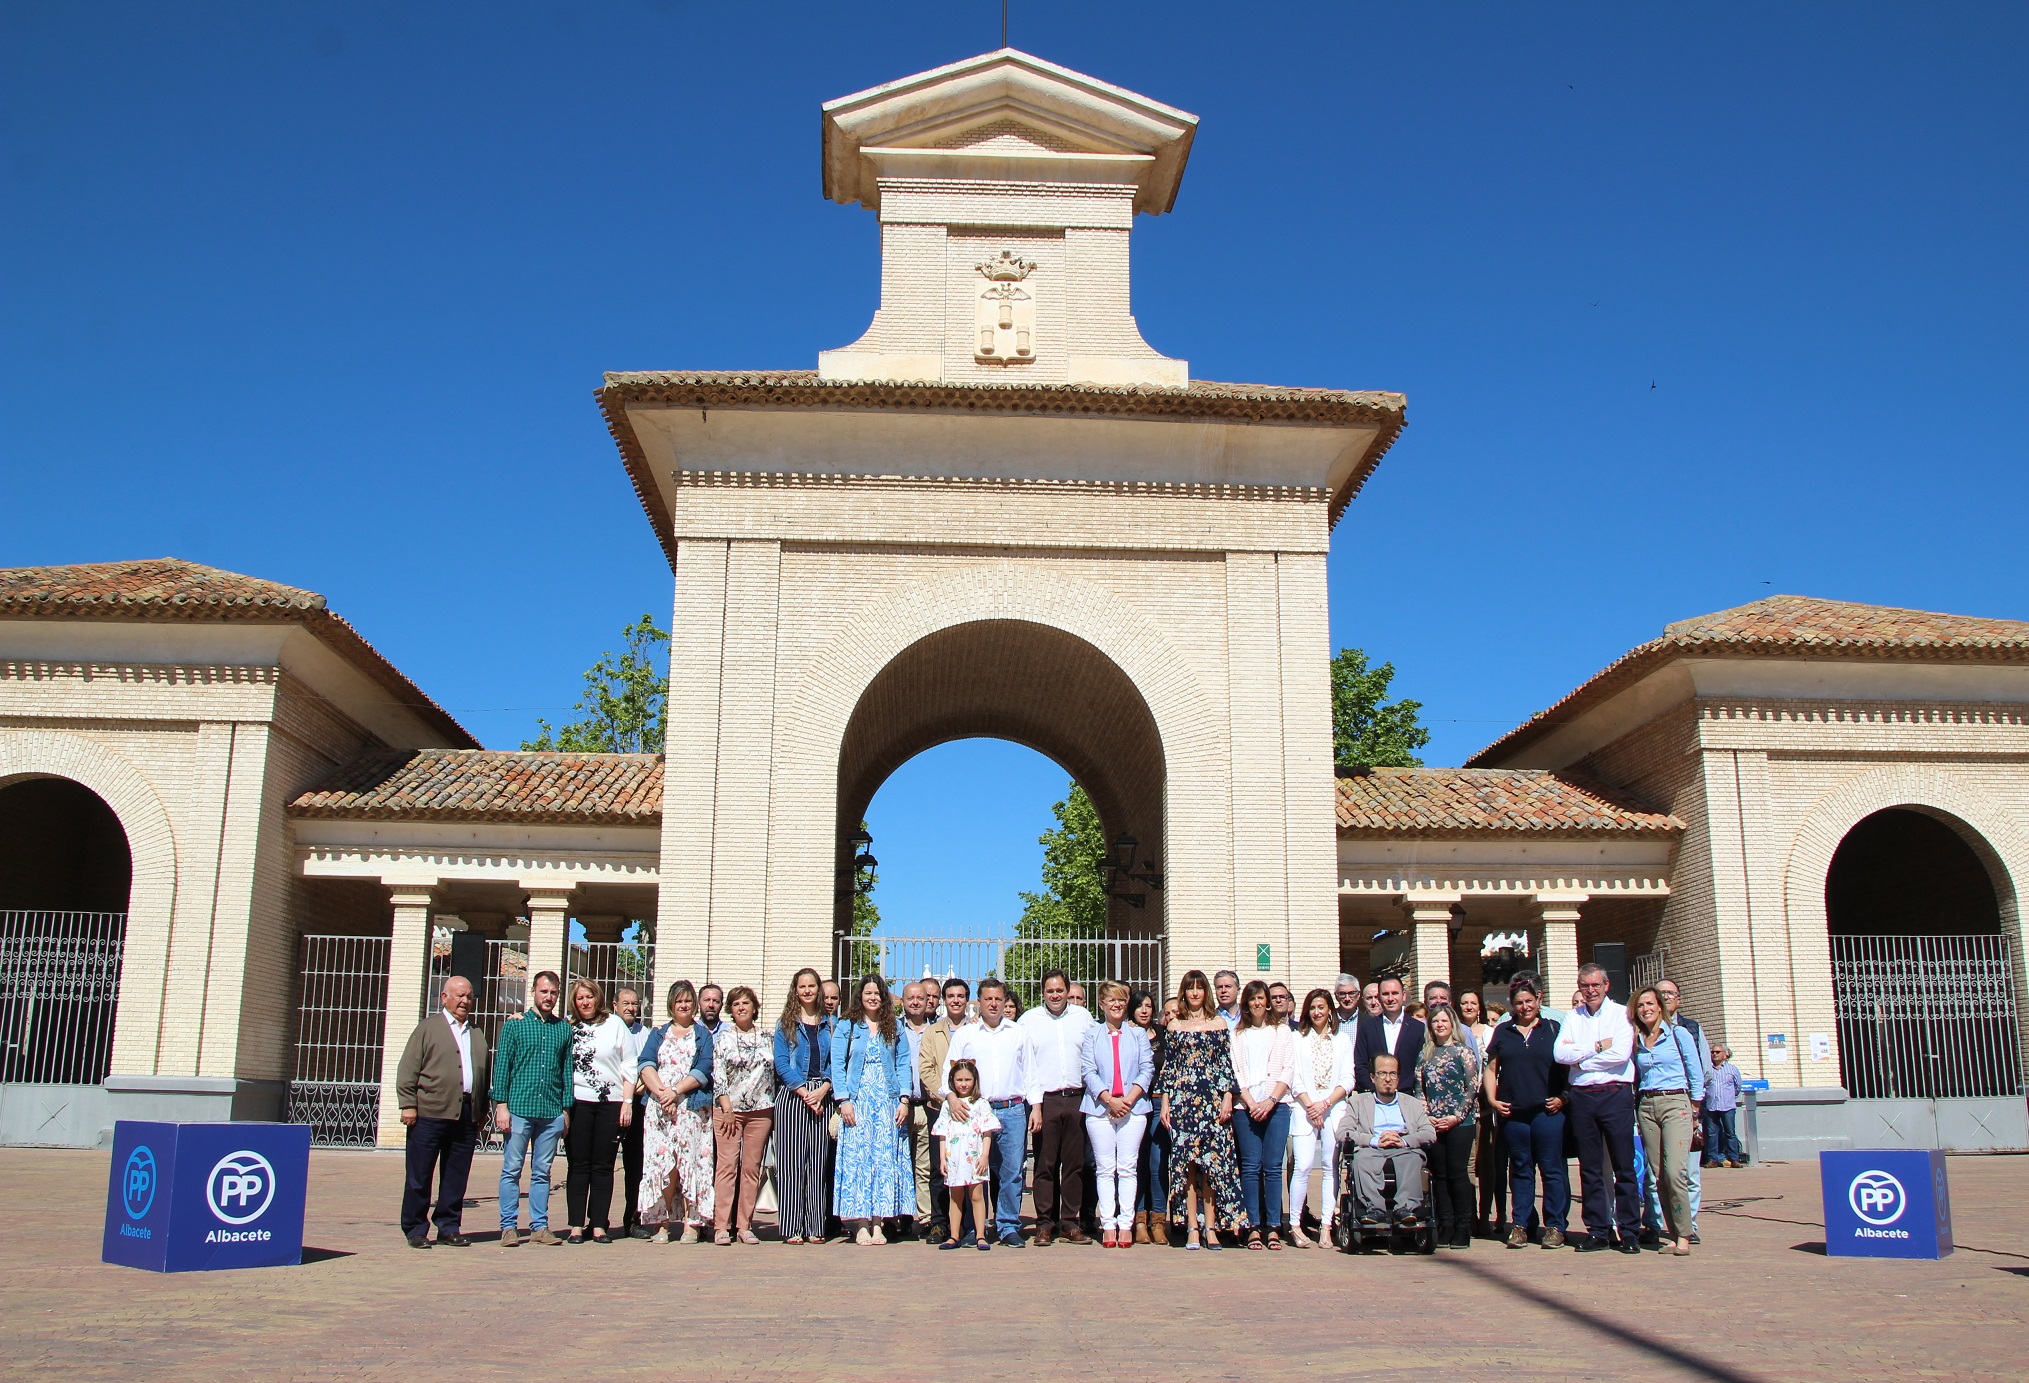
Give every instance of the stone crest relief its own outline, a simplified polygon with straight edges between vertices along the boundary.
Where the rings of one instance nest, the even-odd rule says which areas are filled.
[[[1011,250],[1002,250],[998,255],[975,266],[988,282],[977,298],[975,359],[990,363],[1020,363],[1035,358],[1035,299],[1025,283],[1037,264],[1020,258]]]

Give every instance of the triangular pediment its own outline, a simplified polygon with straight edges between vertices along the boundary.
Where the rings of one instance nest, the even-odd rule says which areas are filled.
[[[1157,214],[1172,205],[1197,121],[1195,116],[1016,50],[1005,49],[828,102],[823,109],[825,192],[832,200],[879,206],[878,179],[900,169],[917,176],[965,177],[974,166],[994,177],[1052,181],[1108,181],[1136,186],[1135,210]]]

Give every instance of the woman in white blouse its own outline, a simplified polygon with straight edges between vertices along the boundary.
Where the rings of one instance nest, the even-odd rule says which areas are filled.
[[[569,1164],[567,1187],[569,1243],[610,1243],[609,1219],[620,1130],[631,1124],[638,1061],[626,1022],[609,1011],[603,989],[591,981],[579,977],[571,983],[569,1013],[572,1023],[572,1107],[565,1141]]]
[[[1294,1035],[1272,1012],[1268,985],[1258,980],[1248,983],[1241,993],[1239,1023],[1233,1034],[1233,1061],[1239,1093],[1233,1126],[1238,1151],[1242,1197],[1246,1218],[1246,1248],[1280,1250],[1284,1245],[1282,1217],[1282,1167],[1287,1144],[1292,1104]]]
[[[1310,990],[1303,1003],[1294,1053],[1292,1091],[1294,1106],[1290,1122],[1293,1168],[1288,1200],[1288,1220],[1293,1244],[1300,1249],[1316,1246],[1301,1230],[1312,1168],[1320,1168],[1320,1237],[1328,1243],[1337,1208],[1335,1173],[1339,1128],[1354,1079],[1353,1031],[1341,1029],[1331,991],[1321,988]]]

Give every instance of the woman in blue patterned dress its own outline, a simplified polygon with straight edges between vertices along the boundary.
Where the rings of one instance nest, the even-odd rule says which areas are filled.
[[[909,1120],[908,1045],[898,1025],[889,991],[880,976],[868,975],[856,989],[856,1002],[848,1004],[832,1038],[832,1066],[841,1124],[836,1163],[833,1213],[849,1226],[858,1221],[857,1244],[886,1244],[882,1221],[915,1214],[916,1203],[912,1155],[905,1138]]]
[[[1172,1214],[1181,1206],[1187,1218],[1178,1228],[1187,1249],[1218,1249],[1217,1224],[1237,1224],[1243,1219],[1236,1150],[1231,1121],[1237,1083],[1228,1028],[1214,1005],[1210,983],[1202,971],[1192,970],[1183,975],[1178,994],[1178,1018],[1169,1026],[1163,1070],[1158,1081],[1162,1126],[1169,1131],[1169,1207]],[[1207,1224],[1199,1228],[1200,1202]]]

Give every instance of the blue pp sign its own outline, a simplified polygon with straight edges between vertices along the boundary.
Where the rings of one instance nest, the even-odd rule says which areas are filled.
[[[1945,1154],[1937,1150],[1827,1151],[1820,1154],[1827,1254],[1838,1256],[1876,1256],[1936,1259],[1950,1254],[1953,1248]]]
[[[119,1121],[115,1133],[102,1255],[105,1262],[169,1272],[299,1264],[300,1260],[310,1137],[308,1126],[253,1123],[174,1124]]]

